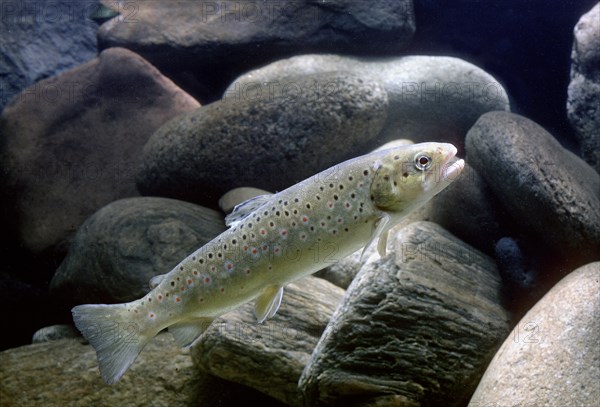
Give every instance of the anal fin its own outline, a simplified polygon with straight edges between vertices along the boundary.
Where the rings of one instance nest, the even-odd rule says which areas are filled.
[[[214,318],[196,318],[194,319],[190,319],[179,322],[168,327],[169,332],[173,335],[178,346],[183,347],[189,347],[208,329]]]
[[[255,309],[255,314],[259,324],[267,319],[271,318],[275,315],[281,304],[283,293],[283,286],[271,285],[266,288],[263,292],[256,300]]]

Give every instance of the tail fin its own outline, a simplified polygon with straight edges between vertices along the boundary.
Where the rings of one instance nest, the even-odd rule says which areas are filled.
[[[141,351],[154,335],[144,335],[142,328],[126,310],[125,304],[105,305],[88,305],[77,306],[72,309],[73,319],[77,327],[96,351],[99,364],[99,370],[106,383],[111,384],[117,383],[126,371],[135,360]]]

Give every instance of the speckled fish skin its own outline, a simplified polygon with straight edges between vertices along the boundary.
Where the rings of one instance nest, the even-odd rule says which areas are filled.
[[[161,330],[168,327],[179,346],[191,346],[215,318],[251,300],[256,299],[256,313],[259,323],[273,316],[280,305],[284,286],[292,281],[317,271],[357,250],[368,246],[379,237],[378,251],[384,256],[387,232],[405,216],[428,200],[456,179],[464,165],[462,159],[450,164],[457,151],[453,145],[444,143],[421,143],[376,152],[344,162],[274,195],[257,197],[238,206],[226,220],[230,228],[179,263],[171,272],[151,279],[152,290],[143,298],[126,304],[77,306],[73,310],[75,324],[97,351],[100,371],[105,381],[110,384],[116,383],[130,366],[147,342]]]

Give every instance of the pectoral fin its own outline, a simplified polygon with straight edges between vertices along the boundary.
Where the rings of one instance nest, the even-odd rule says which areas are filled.
[[[225,222],[227,227],[232,227],[236,226],[239,222],[245,218],[253,212],[258,208],[268,202],[274,196],[269,194],[265,194],[254,197],[235,206],[233,210],[230,214],[225,217]]]
[[[271,285],[266,288],[260,296],[256,299],[255,310],[255,314],[258,321],[260,323],[264,322],[265,320],[273,317],[279,308],[282,300],[283,292],[283,287],[274,285]]]
[[[160,274],[162,275],[157,275],[151,278],[149,282],[149,287],[151,290],[158,286],[162,281],[164,278],[166,274]]]
[[[371,236],[369,242],[365,246],[361,254],[360,260],[362,261],[364,255],[368,248],[374,243],[375,239],[380,238],[377,246],[378,252],[382,257],[386,255],[386,249],[388,232],[388,228],[390,220],[390,216],[384,215],[379,220],[374,228]]]
[[[210,318],[197,318],[182,321],[168,327],[169,332],[173,335],[177,344],[181,347],[188,347],[192,345],[208,328],[214,319]]]

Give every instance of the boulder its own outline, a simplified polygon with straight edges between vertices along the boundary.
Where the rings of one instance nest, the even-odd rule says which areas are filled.
[[[592,9],[581,17],[574,29],[575,38],[571,58],[572,62],[571,69],[571,80],[568,87],[567,114],[580,144],[582,158],[600,173],[600,137],[599,133],[600,125],[600,4],[596,3]]]
[[[285,288],[282,304],[274,318],[262,324],[257,324],[252,302],[247,304],[215,321],[192,349],[192,356],[195,364],[205,371],[218,377],[254,388],[289,405],[302,406],[297,386],[298,380],[319,338],[343,294],[343,290],[321,279],[309,276],[290,284]]]
[[[52,77],[93,59],[96,55],[96,37],[97,25],[87,17],[99,6],[93,1],[54,0],[50,2],[39,0],[25,1],[3,1],[0,22],[0,95],[0,112],[20,91],[45,78]],[[43,88],[39,85],[29,89],[31,93],[44,92]]]
[[[562,147],[553,136],[531,120],[509,112],[491,112],[482,116],[466,136],[467,160],[485,180],[509,217],[502,220],[515,228],[520,234],[560,255],[571,264],[577,266],[598,258],[600,254],[600,175],[582,160]]]
[[[222,216],[219,212],[188,203],[162,198],[141,197],[119,200],[104,207],[89,218],[79,230],[66,258],[58,269],[50,284],[50,294],[68,305],[84,303],[111,303],[128,302],[144,296],[149,290],[149,280],[156,275],[167,273],[188,255],[211,240],[225,229]]]
[[[393,251],[384,258],[370,258],[349,287],[313,353],[299,383],[306,405],[362,405],[369,406],[392,405],[410,406],[429,405],[463,406],[470,397],[492,356],[509,331],[509,316],[502,306],[500,296],[500,279],[494,262],[487,256],[459,240],[434,223],[416,222],[400,230],[392,238]]]
[[[332,55],[313,55],[309,54],[283,59],[244,74],[232,82],[222,96],[225,101],[256,97],[259,93],[263,98],[281,95],[294,86],[294,77],[321,75],[326,72],[347,72],[381,84],[389,96],[389,108],[385,125],[378,137],[378,144],[399,138],[412,140],[416,143],[424,141],[449,142],[455,144],[462,155],[464,143],[464,136],[468,130],[483,113],[496,110],[509,110],[508,94],[496,79],[481,69],[460,59],[449,57],[414,56],[376,58],[363,58]]]
[[[107,50],[92,61],[62,74],[42,81],[25,90],[6,107],[0,119],[0,171],[5,174],[1,180],[1,203],[5,234],[10,236],[9,240],[21,244],[29,253],[38,254],[55,249],[64,252],[78,227],[95,211],[116,199],[138,195],[135,186],[133,170],[139,163],[142,148],[154,130],[174,116],[199,107],[199,103],[182,91],[145,60],[128,50],[116,48]]]
[[[388,99],[385,90],[375,81],[344,73],[328,73],[311,77],[291,78],[286,96],[241,98],[236,100],[224,99],[177,117],[164,125],[154,133],[144,148],[142,160],[137,176],[137,186],[142,194],[167,197],[199,203],[214,208],[218,198],[230,189],[247,185],[270,191],[282,190],[344,160],[368,151],[386,119]]]
[[[600,279],[600,262],[595,262],[581,267],[567,275],[540,300],[518,323],[496,354],[480,382],[469,404],[474,406],[505,405],[513,406],[530,404],[560,406],[596,406],[600,397],[600,349],[597,344],[600,333]]]
[[[268,407],[279,407],[283,405],[259,393],[235,384],[201,373],[194,367],[188,351],[182,350],[176,346],[170,334],[159,334],[147,346],[120,382],[114,386],[108,386],[102,381],[98,369],[96,354],[91,346],[83,343],[81,339],[64,339],[19,347],[0,352],[0,399],[3,406],[31,406],[35,405],[58,406],[104,405],[109,406],[179,406],[256,404]]]
[[[101,49],[118,46],[134,50],[197,93],[203,101],[216,97],[230,80],[248,70],[280,58],[303,52],[334,52],[368,54],[396,54],[408,44],[415,29],[412,0],[380,0],[374,5],[355,1],[337,0],[324,3],[307,0],[288,2],[239,1],[229,0],[214,2],[173,2],[139,1],[130,4],[108,0],[102,0],[103,4],[122,14],[99,27],[98,44]]]

